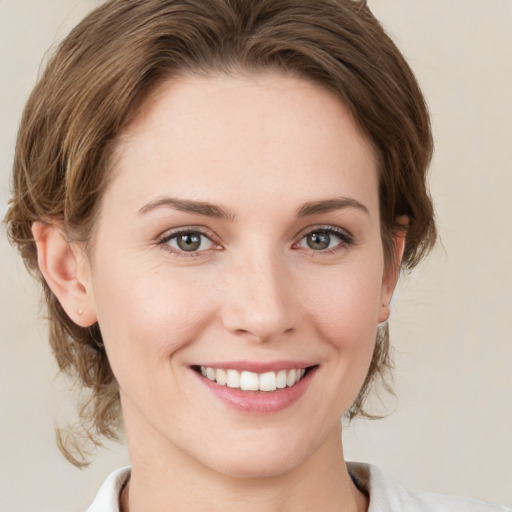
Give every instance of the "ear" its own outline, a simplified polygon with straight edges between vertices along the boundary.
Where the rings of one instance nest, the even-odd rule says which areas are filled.
[[[65,312],[74,323],[82,327],[89,327],[97,321],[92,294],[92,287],[90,283],[90,267],[89,262],[81,247],[77,242],[69,242],[60,223],[38,221],[32,224],[32,232],[36,243],[39,268],[46,282],[59,301]]]
[[[387,264],[383,274],[383,278],[381,292],[381,306],[379,312],[378,322],[382,323],[387,321],[390,315],[390,304],[394,290],[398,281],[405,246],[406,234],[406,228],[408,221],[406,217],[401,217],[398,222],[403,225],[404,229],[396,232],[393,239],[394,249],[393,260]]]

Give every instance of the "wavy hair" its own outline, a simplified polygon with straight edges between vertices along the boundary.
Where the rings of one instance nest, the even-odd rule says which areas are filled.
[[[118,387],[102,343],[100,325],[82,329],[71,321],[37,269],[37,252],[31,229],[33,222],[48,218],[60,221],[71,238],[89,242],[112,165],[111,160],[118,136],[137,114],[149,94],[164,81],[189,73],[197,74],[278,71],[301,77],[334,92],[347,107],[378,156],[382,242],[387,263],[392,258],[393,234],[405,228],[396,221],[404,214],[408,219],[406,243],[402,266],[411,270],[435,243],[436,233],[432,204],[425,181],[432,153],[432,137],[427,107],[414,75],[401,54],[364,2],[349,0],[109,0],[87,16],[59,45],[26,104],[19,130],[13,170],[13,196],[5,220],[10,241],[17,246],[29,270],[39,279],[44,293],[51,346],[61,370],[77,378],[81,387],[90,390],[89,397],[80,409],[81,434],[98,446],[103,436],[116,437],[120,419]],[[379,327],[374,354],[364,385],[347,415],[368,415],[363,403],[375,379],[386,375],[391,366],[388,325]],[[87,456],[71,431],[70,438],[59,437],[62,452],[74,465],[85,465]]]

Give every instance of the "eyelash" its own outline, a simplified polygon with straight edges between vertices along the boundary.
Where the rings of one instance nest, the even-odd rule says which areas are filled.
[[[188,228],[181,228],[177,230],[165,233],[158,238],[157,244],[162,246],[166,250],[179,257],[189,258],[205,256],[209,249],[197,251],[189,251],[181,250],[171,247],[169,243],[173,238],[177,240],[180,235],[199,235],[199,236],[207,239],[211,244],[219,249],[220,245],[215,242],[212,233],[203,229],[194,227]]]
[[[321,250],[317,250],[305,248],[306,250],[310,250],[313,255],[319,255],[334,254],[341,250],[346,249],[355,243],[353,236],[346,230],[332,226],[313,226],[315,227],[310,227],[303,231],[298,240],[294,245],[295,247],[307,237],[307,236],[315,234],[326,234],[331,237],[334,235],[340,242],[333,247]]]
[[[183,257],[188,258],[205,256],[210,250],[210,248],[193,251],[186,251],[171,247],[169,243],[172,240],[177,240],[180,235],[198,235],[205,238],[218,250],[222,250],[221,244],[216,243],[212,233],[200,228],[190,227],[192,228],[182,228],[175,231],[167,232],[158,238],[157,244],[162,246],[166,250],[179,257]],[[309,249],[313,255],[318,255],[333,254],[339,251],[347,248],[355,243],[352,235],[345,230],[331,226],[316,226],[303,231],[300,235],[297,242],[293,243],[293,248],[309,250],[299,245],[306,237],[315,234],[325,234],[336,237],[340,242],[333,247],[319,250]]]

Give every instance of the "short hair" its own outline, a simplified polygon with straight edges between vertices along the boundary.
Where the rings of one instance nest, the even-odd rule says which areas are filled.
[[[98,213],[101,197],[107,183],[118,137],[143,106],[145,98],[165,81],[188,74],[199,74],[279,71],[308,80],[336,94],[345,105],[377,155],[379,170],[379,198],[382,244],[387,265],[393,257],[393,236],[399,229],[407,232],[402,268],[412,269],[434,244],[436,237],[433,209],[426,182],[433,146],[428,109],[410,66],[363,1],[347,0],[110,0],[91,12],[59,45],[26,104],[18,134],[13,171],[13,197],[5,220],[9,238],[18,248],[28,268],[41,281],[48,314],[50,343],[61,370],[78,378],[80,385],[91,390],[90,398],[80,411],[81,426],[94,444],[101,444],[101,436],[116,437],[119,425],[119,390],[104,349],[98,324],[82,329],[70,320],[38,270],[36,246],[30,228],[35,221],[51,218],[62,222],[70,238],[87,242]],[[360,415],[372,416],[363,408],[365,399],[376,377],[386,377],[391,366],[388,325],[379,326],[373,357],[364,385],[348,413],[350,418]],[[61,443],[61,448],[70,461],[81,466],[86,461]],[[404,215],[409,219],[406,228],[397,220]]]

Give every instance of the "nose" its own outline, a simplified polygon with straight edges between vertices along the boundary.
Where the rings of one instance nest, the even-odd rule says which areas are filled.
[[[270,255],[254,255],[242,259],[238,264],[232,266],[227,273],[226,279],[223,283],[222,297],[222,320],[226,329],[238,335],[245,336],[257,342],[266,342],[277,338],[281,335],[293,331],[298,313],[294,283],[284,263],[279,261],[277,257]]]

